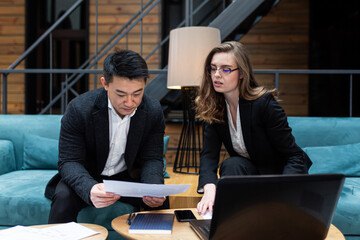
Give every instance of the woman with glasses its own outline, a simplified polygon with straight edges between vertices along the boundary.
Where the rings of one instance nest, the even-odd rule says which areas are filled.
[[[204,134],[203,147],[200,159],[200,170],[198,192],[204,194],[197,207],[199,213],[204,214],[208,211],[212,212],[216,191],[215,185],[217,181],[217,177],[221,146],[224,145],[230,157],[224,160],[221,164],[219,171],[220,176],[272,174],[306,174],[312,162],[296,143],[288,124],[286,115],[283,109],[275,99],[273,95],[277,90],[268,90],[258,84],[255,79],[247,52],[243,44],[236,42],[226,42],[213,49],[208,55],[205,62],[203,79],[196,102],[197,117],[204,122]]]

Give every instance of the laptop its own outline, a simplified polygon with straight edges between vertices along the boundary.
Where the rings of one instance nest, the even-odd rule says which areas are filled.
[[[325,239],[331,223],[344,182],[345,177],[341,174],[314,174],[310,175],[265,175],[224,177],[219,180],[216,187],[217,189],[213,212],[212,220],[194,220],[190,221],[190,225],[194,231],[198,234],[201,239],[278,239],[291,240],[304,239]]]

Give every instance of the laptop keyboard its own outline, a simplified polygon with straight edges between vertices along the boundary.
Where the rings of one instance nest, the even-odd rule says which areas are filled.
[[[209,234],[210,232],[210,224],[206,224],[205,226],[205,224],[202,226],[200,226],[201,230],[202,230],[206,233]]]

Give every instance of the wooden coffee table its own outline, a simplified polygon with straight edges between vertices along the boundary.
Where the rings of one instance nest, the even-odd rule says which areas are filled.
[[[79,224],[83,226],[91,229],[97,232],[99,232],[100,233],[86,238],[81,239],[83,240],[103,240],[107,239],[108,233],[107,229],[105,227],[98,225],[94,224],[80,223]],[[59,225],[57,224],[46,224],[42,225],[38,225],[30,226],[28,227],[39,228],[44,228]]]
[[[196,234],[191,228],[188,222],[178,222],[174,217],[174,223],[171,235],[139,234],[129,234],[128,230],[130,226],[125,222],[130,214],[126,214],[118,217],[113,220],[111,224],[114,230],[124,237],[128,239],[137,239],[141,240],[154,239],[160,240],[167,239],[200,239]],[[333,225],[331,225],[329,230],[328,235],[325,240],[345,240],[345,238],[341,232]],[[184,209],[167,209],[163,210],[151,211],[151,213],[174,213],[174,210],[186,210]],[[197,219],[203,219],[197,212],[195,208],[185,208],[190,210],[193,212]],[[140,212],[143,213],[148,213],[146,212]]]
[[[118,217],[113,220],[111,224],[113,229],[121,235],[127,239],[160,239],[199,239],[195,232],[191,228],[188,222],[178,222],[174,216],[174,223],[171,235],[162,235],[156,234],[158,235],[146,234],[128,234],[128,230],[130,226],[126,223],[129,213]],[[161,210],[151,211],[151,213],[174,213],[174,210],[178,209],[167,209],[165,210]],[[195,208],[190,208],[198,220],[202,218],[197,212]],[[140,212],[143,213],[148,213],[146,212]]]

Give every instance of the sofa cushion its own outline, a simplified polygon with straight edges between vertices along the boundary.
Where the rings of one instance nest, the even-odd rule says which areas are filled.
[[[18,115],[7,114],[3,115],[0,115],[0,139],[5,139],[9,140],[13,143],[16,163],[16,170],[20,170],[23,165],[23,152],[24,134],[30,133],[36,135],[53,139],[58,139],[60,131],[60,124],[62,115]]]
[[[58,140],[47,138],[42,137],[31,134],[24,134],[24,152],[23,161],[24,161],[22,169],[24,170],[31,169],[57,169],[58,155]],[[166,159],[165,155],[168,148],[169,136],[164,137],[163,157],[164,165],[163,172],[165,178],[169,178],[169,174],[166,171]]]
[[[15,158],[13,144],[11,141],[5,140],[0,140],[0,175],[14,170],[16,169],[15,160]]]
[[[360,126],[359,122],[360,118],[354,117],[288,117],[289,126],[292,128],[292,133],[296,140],[297,145],[303,148],[311,146],[333,146],[337,145],[350,144],[360,142]]]
[[[57,169],[58,155],[58,140],[43,137],[31,134],[24,134],[24,148],[23,165],[22,170],[34,169]]]
[[[336,209],[332,223],[338,228],[339,228],[342,233],[348,235],[359,235],[360,223],[360,206],[359,202],[360,196],[360,178],[352,178],[350,177],[345,179],[345,181],[341,195]]]
[[[5,226],[47,224],[51,205],[51,201],[44,196],[44,192],[47,182],[58,172],[55,170],[18,170],[0,176],[0,225]],[[139,210],[129,204],[117,202],[114,205],[104,208],[97,209],[93,207],[87,207],[80,211],[78,218],[78,222],[93,223],[101,225],[111,230],[111,221],[118,216]]]
[[[45,224],[47,223],[50,209],[50,201],[44,195],[45,186],[51,178],[56,174],[57,170],[26,170],[28,171],[19,170],[0,175],[0,225],[8,226],[19,225],[26,225]]]
[[[332,146],[306,147],[303,149],[309,156],[313,163],[308,172],[312,174],[319,173],[341,173],[347,176],[360,176],[360,143],[356,143],[354,144]]]

